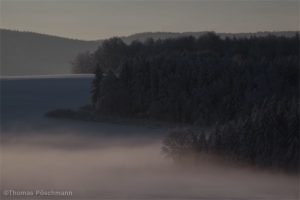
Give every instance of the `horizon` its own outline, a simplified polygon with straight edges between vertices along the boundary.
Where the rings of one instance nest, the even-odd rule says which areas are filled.
[[[186,1],[174,0],[164,1],[152,0],[148,1],[134,0],[115,1],[101,0],[74,1],[68,0],[59,1],[53,0],[45,0],[41,1],[33,0],[1,0],[1,28],[5,29],[44,34],[73,39],[92,41],[114,37],[129,36],[137,33],[160,32],[197,32],[214,31],[218,33],[250,33],[270,31],[299,31],[299,1],[267,0],[269,1],[241,1],[237,0],[225,1],[217,1],[197,0]]]
[[[300,32],[300,30],[281,30],[275,31],[277,30],[271,31],[266,31],[260,30],[262,31],[248,32],[226,32],[206,31],[195,31],[175,32],[163,32],[159,31],[145,32],[141,32],[133,33],[129,35],[124,35],[116,36],[112,35],[112,36],[106,38],[102,38],[90,40],[77,38],[73,38],[65,36],[51,34],[38,32],[24,30],[12,29],[8,29],[0,27],[0,31],[2,30],[9,31],[25,33],[37,34],[46,36],[62,38],[64,39],[77,40],[89,42],[92,42],[104,40],[115,37],[119,37],[121,38],[125,37],[130,37],[134,35],[143,34],[144,34],[169,33],[173,34],[196,33],[214,32],[217,34],[249,34],[266,33],[270,33],[289,32]]]

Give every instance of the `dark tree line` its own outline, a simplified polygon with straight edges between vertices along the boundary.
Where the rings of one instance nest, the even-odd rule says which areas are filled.
[[[98,66],[92,92],[93,105],[96,111],[102,114],[150,118],[214,127],[210,134],[204,137],[199,132],[192,143],[198,151],[209,151],[225,155],[231,159],[237,159],[264,166],[272,166],[292,168],[299,168],[299,137],[298,130],[299,115],[298,111],[299,61],[299,35],[290,38],[270,36],[265,37],[235,38],[222,39],[213,33],[209,33],[198,38],[190,37],[154,41],[150,39],[143,43],[136,41],[128,45],[118,38],[107,40],[94,54]],[[175,147],[166,142],[164,148],[167,152],[180,151]]]
[[[241,162],[263,167],[271,167],[277,169],[283,169],[288,171],[299,172],[299,125],[298,102],[295,98],[291,101],[287,99],[283,99],[278,102],[274,99],[270,98],[258,107],[254,108],[250,115],[222,124],[217,124],[207,131],[194,131],[190,129],[180,129],[171,131],[168,136],[164,139],[162,149],[165,154],[177,161],[187,158],[191,158],[191,155],[207,154],[220,155],[227,160]]]

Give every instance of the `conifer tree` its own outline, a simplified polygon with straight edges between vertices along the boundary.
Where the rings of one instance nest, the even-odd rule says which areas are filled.
[[[95,77],[92,82],[91,89],[91,97],[92,105],[94,109],[98,109],[96,108],[98,101],[98,99],[100,95],[100,85],[103,78],[103,73],[100,67],[98,65],[97,68],[95,72]]]

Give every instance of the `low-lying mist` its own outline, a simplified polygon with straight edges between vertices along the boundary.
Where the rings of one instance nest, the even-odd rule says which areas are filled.
[[[74,194],[67,199],[285,199],[298,199],[298,176],[255,170],[248,168],[242,168],[230,166],[221,163],[211,162],[206,159],[201,160],[197,167],[185,166],[178,166],[161,154],[161,139],[148,136],[109,137],[78,134],[65,134],[61,135],[49,133],[7,137],[2,137],[1,152],[1,170],[2,176],[1,185],[2,189],[34,190],[38,189],[51,190],[71,190]]]

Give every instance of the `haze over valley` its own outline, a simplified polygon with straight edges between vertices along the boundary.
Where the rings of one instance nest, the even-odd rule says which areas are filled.
[[[0,200],[11,200],[167,200],[300,200],[300,193],[299,77],[300,67],[300,0],[85,0],[0,0]]]
[[[1,189],[25,190],[29,191],[39,189],[60,191],[65,190],[74,192],[70,199],[201,199],[251,199],[268,200],[273,199],[296,200],[298,196],[298,176],[269,172],[265,172],[248,167],[241,167],[233,166],[214,160],[205,157],[201,158],[201,165],[196,168],[175,165],[161,153],[161,140],[172,126],[164,126],[107,122],[88,122],[45,118],[43,113],[56,108],[71,108],[75,109],[89,101],[88,87],[93,78],[88,76],[59,77],[27,79],[17,78],[1,80],[1,93],[2,97],[1,106],[2,113],[1,132]],[[45,197],[33,197],[38,200]]]

